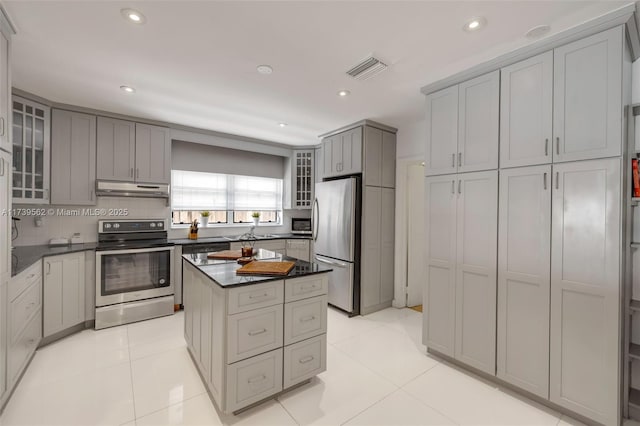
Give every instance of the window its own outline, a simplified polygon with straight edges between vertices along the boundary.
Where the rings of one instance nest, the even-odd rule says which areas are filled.
[[[172,170],[172,186],[171,190],[172,206],[172,224],[188,224],[200,219],[202,211],[209,211],[209,224],[248,223],[253,223],[252,212],[260,212],[260,223],[269,223],[280,224],[282,216],[282,179],[265,178],[260,177]]]

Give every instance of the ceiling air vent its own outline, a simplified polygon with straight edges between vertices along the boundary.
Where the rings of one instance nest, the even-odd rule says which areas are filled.
[[[378,59],[374,57],[369,57],[349,70],[347,74],[356,79],[361,80],[365,80],[370,78],[385,70],[388,66],[384,63]]]

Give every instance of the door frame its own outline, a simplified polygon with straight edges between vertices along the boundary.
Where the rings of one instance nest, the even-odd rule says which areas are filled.
[[[402,308],[407,306],[408,248],[408,201],[407,192],[409,176],[409,167],[413,165],[424,165],[424,158],[421,154],[420,156],[411,156],[397,159],[396,178],[396,195],[395,206],[396,210],[395,231],[394,289],[394,298],[391,306],[397,308]]]

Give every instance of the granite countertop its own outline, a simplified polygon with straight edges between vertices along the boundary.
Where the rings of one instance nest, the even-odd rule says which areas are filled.
[[[230,260],[208,259],[207,253],[182,255],[183,259],[187,261],[197,268],[214,282],[220,286],[226,288],[253,284],[290,278],[294,278],[321,273],[329,272],[333,270],[316,263],[312,263],[286,256],[264,249],[259,249],[257,254],[254,256],[257,260],[276,261],[280,261],[284,260],[295,261],[295,266],[287,276],[256,276],[237,275],[236,270],[241,267],[236,261]]]
[[[97,243],[83,243],[60,246],[55,246],[51,247],[47,245],[22,246],[16,247],[12,250],[11,263],[11,276],[13,277],[26,269],[44,257],[59,255],[89,250],[95,250]]]
[[[177,245],[190,245],[222,242],[227,243],[242,241],[236,236],[228,236],[227,238],[223,237],[203,237],[196,240],[191,240],[187,238],[169,239],[169,241]],[[303,235],[287,233],[281,234],[269,234],[269,237],[260,237],[255,240],[257,241],[262,241],[282,239],[312,239],[311,235]]]

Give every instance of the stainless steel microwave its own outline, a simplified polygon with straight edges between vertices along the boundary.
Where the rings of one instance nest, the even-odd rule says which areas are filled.
[[[312,233],[312,222],[310,218],[292,218],[291,231],[292,234],[311,235]]]

